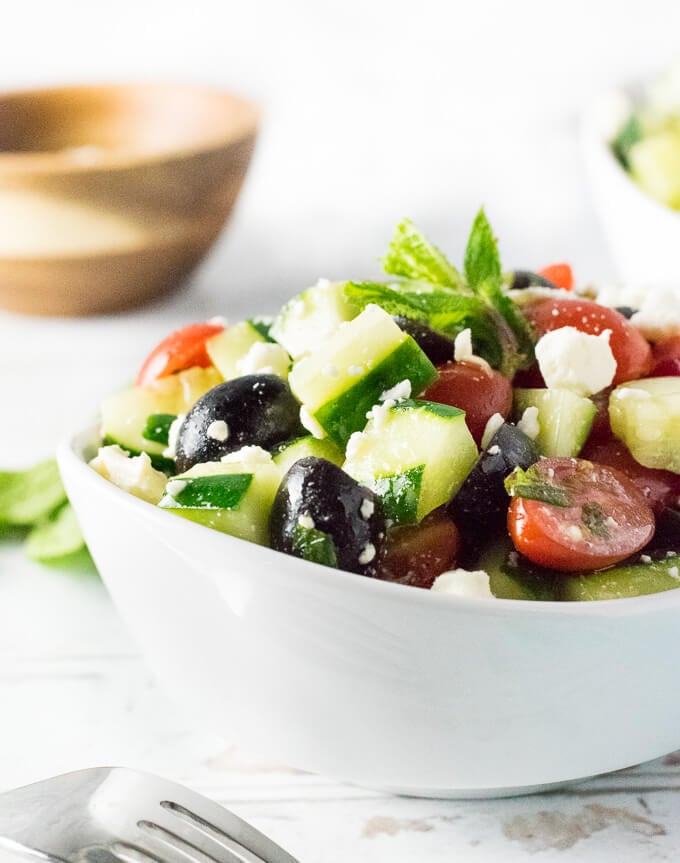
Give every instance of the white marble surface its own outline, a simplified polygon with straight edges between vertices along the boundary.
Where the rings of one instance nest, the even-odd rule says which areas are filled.
[[[24,465],[49,454],[58,440],[94,412],[99,398],[131,378],[147,350],[172,327],[220,313],[235,318],[250,312],[273,311],[285,296],[319,277],[372,275],[393,224],[408,213],[457,259],[476,207],[483,202],[499,236],[506,265],[536,266],[554,259],[569,259],[582,279],[612,277],[612,269],[588,198],[576,136],[578,110],[594,89],[611,80],[647,73],[672,56],[680,23],[679,4],[652,0],[631,15],[614,2],[574,2],[562,7],[534,0],[477,4],[422,2],[268,2],[118,3],[112,8],[65,0],[59,4],[27,2],[3,11],[1,86],[116,78],[187,78],[231,85],[257,98],[265,107],[262,135],[246,188],[230,229],[190,285],[167,301],[126,315],[80,321],[29,318],[0,313],[1,465]],[[182,781],[231,806],[307,862],[383,861],[672,860],[680,855],[680,755],[548,795],[497,801],[447,802],[395,798],[268,764],[190,726],[180,707],[156,688],[96,577],[42,567],[26,560],[20,547],[5,543],[0,554],[0,789],[60,771],[106,762],[145,768]]]

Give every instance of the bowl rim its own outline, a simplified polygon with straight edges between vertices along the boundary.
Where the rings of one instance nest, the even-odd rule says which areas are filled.
[[[617,86],[613,86],[599,92],[590,102],[581,116],[580,131],[582,148],[585,153],[597,156],[599,160],[596,171],[607,170],[619,182],[638,203],[677,223],[680,230],[680,210],[675,210],[645,192],[619,162],[612,149],[612,142],[617,130],[612,127],[616,115],[618,128],[633,108],[633,92],[645,81],[629,82]]]
[[[216,85],[198,82],[148,79],[140,80],[63,84],[46,87],[33,87],[0,91],[0,105],[22,99],[49,96],[67,96],[75,93],[155,90],[168,93],[183,90],[203,96],[212,95],[230,103],[238,109],[240,116],[233,130],[200,137],[192,144],[179,147],[169,147],[147,152],[102,148],[94,162],[80,161],[73,158],[72,148],[50,151],[16,151],[0,150],[0,176],[11,176],[15,174],[77,174],[121,170],[144,165],[172,162],[219,150],[227,146],[245,142],[257,134],[261,118],[261,110],[257,103],[229,89]]]
[[[315,573],[341,590],[356,589],[369,594],[397,600],[407,598],[425,608],[431,607],[473,610],[484,615],[530,614],[538,619],[537,612],[562,617],[625,617],[680,608],[680,582],[678,588],[642,596],[578,602],[542,601],[498,598],[493,599],[457,596],[430,590],[415,589],[411,586],[372,578],[362,578],[350,573],[283,554],[286,559],[295,561],[295,568],[307,578]],[[282,553],[246,540],[216,531],[185,519],[181,519],[119,488],[89,467],[84,455],[84,448],[100,438],[97,422],[93,422],[61,442],[57,447],[56,454],[60,469],[74,470],[87,482],[93,482],[102,493],[107,493],[138,512],[140,517],[166,523],[166,519],[174,518],[181,523],[175,526],[175,531],[185,531],[199,541],[205,530],[210,530],[211,534],[224,537],[227,543],[245,543],[273,560],[280,560]]]

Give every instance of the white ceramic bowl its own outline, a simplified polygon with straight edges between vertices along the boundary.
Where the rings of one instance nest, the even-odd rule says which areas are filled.
[[[124,493],[100,477],[84,463],[96,442],[92,428],[61,447],[58,456],[65,484],[102,577],[157,676],[208,725],[247,748],[295,766],[364,785],[426,796],[481,796],[523,792],[635,764],[680,746],[680,590],[634,599],[569,604],[459,598],[365,578],[306,562],[193,524]]]
[[[671,288],[680,295],[680,214],[657,201],[641,190],[622,167],[612,152],[611,143],[632,110],[632,103],[625,90],[615,90],[604,94],[594,100],[584,116],[581,129],[582,146],[593,199],[615,264],[620,276],[626,284],[638,288]]]

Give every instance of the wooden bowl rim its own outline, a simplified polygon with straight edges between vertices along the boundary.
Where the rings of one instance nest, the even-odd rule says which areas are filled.
[[[72,174],[93,173],[186,159],[244,142],[257,134],[261,113],[256,103],[233,92],[217,86],[188,82],[152,81],[64,85],[41,88],[32,88],[0,92],[0,104],[22,99],[46,96],[61,99],[76,93],[97,92],[107,94],[131,92],[142,90],[154,90],[168,94],[174,91],[192,91],[202,98],[207,96],[218,97],[238,111],[231,129],[201,134],[191,146],[160,148],[154,151],[142,152],[123,149],[103,149],[94,162],[78,162],[67,149],[56,151],[0,151],[0,175],[23,174]]]

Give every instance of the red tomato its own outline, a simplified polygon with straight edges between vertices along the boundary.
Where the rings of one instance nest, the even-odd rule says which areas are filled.
[[[573,327],[588,334],[597,335],[607,329],[611,331],[610,346],[618,367],[612,384],[617,384],[646,376],[651,368],[652,356],[650,345],[639,332],[627,319],[616,310],[585,299],[555,299],[547,297],[538,299],[524,306],[522,310],[539,335],[567,326]]]
[[[224,327],[218,324],[198,323],[186,326],[170,334],[152,350],[141,367],[135,382],[137,386],[147,386],[155,380],[194,366],[209,367],[212,363],[207,353],[205,345],[207,339],[223,331]]]
[[[581,459],[547,458],[539,461],[530,469],[537,483],[566,493],[569,503],[561,506],[534,499],[513,497],[508,513],[508,529],[517,550],[535,563],[560,571],[598,570],[620,562],[646,545],[653,536],[655,528],[654,514],[636,485],[620,471]]]
[[[680,335],[676,335],[665,339],[654,344],[652,348],[653,363],[650,376],[654,377],[669,376],[680,376]]]
[[[498,372],[476,363],[465,361],[461,362],[450,362],[438,367],[439,377],[423,394],[424,399],[457,407],[465,411],[467,425],[476,443],[480,444],[487,422],[493,414],[500,413],[505,419],[511,411],[513,400],[511,381]]]
[[[388,534],[384,553],[377,568],[376,578],[429,589],[438,575],[454,567],[460,550],[460,535],[455,525],[445,513],[439,510],[430,514],[418,525],[400,527],[391,530]]]
[[[680,475],[667,471],[644,467],[636,461],[623,442],[615,438],[597,441],[589,439],[582,452],[581,457],[599,464],[614,468],[627,476],[635,484],[655,513],[659,514],[665,509],[674,507],[680,495]]]
[[[557,263],[545,267],[539,270],[539,274],[543,276],[560,288],[568,290],[572,290],[574,286],[573,272],[569,264],[565,263]]]

